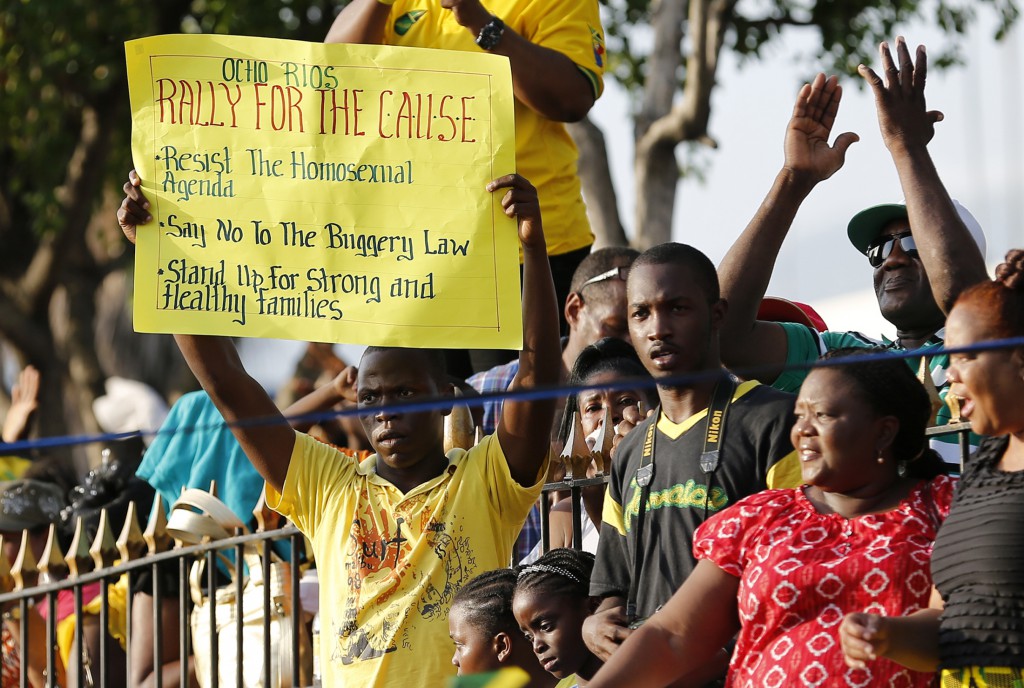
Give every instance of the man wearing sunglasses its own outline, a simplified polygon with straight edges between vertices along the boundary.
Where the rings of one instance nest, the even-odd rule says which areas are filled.
[[[880,312],[896,329],[896,338],[875,340],[856,332],[817,332],[799,325],[757,321],[756,311],[770,280],[775,260],[800,205],[813,188],[843,167],[847,148],[859,139],[855,133],[842,133],[831,146],[829,140],[842,95],[836,78],[819,75],[800,91],[785,137],[785,163],[758,212],[725,257],[719,270],[723,295],[730,305],[722,331],[722,360],[732,369],[758,368],[758,378],[786,391],[797,391],[807,371],[784,369],[788,365],[813,361],[828,350],[842,347],[884,345],[896,350],[941,347],[946,313],[964,288],[987,278],[984,262],[984,238],[976,220],[960,204],[952,200],[941,181],[926,147],[942,114],[925,108],[924,88],[927,64],[924,46],[919,46],[914,60],[904,39],[896,38],[896,60],[884,42],[879,49],[885,80],[863,64],[858,70],[873,91],[882,138],[894,161],[906,202],[872,207],[857,214],[849,223],[848,237],[871,271]],[[945,371],[949,359],[943,354],[908,361],[923,379],[929,376],[942,396],[948,388]],[[949,462],[959,458],[955,448],[932,442]],[[948,421],[949,409],[942,405],[936,420],[941,424]]]

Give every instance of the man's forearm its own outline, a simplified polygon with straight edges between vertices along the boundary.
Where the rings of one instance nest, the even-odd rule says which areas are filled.
[[[238,419],[227,415],[233,410],[232,399],[233,391],[238,385],[236,377],[239,373],[250,379],[243,367],[234,345],[225,337],[175,334],[174,338],[186,362],[200,384],[219,408],[224,401],[229,405],[228,409],[221,408],[221,412],[227,420],[232,421]]]
[[[938,609],[926,608],[904,617],[889,617],[885,620],[888,627],[889,647],[885,657],[915,671],[930,672],[935,671],[939,661],[938,650],[939,621],[942,611]]]
[[[231,424],[231,430],[252,464],[268,483],[277,490],[281,490],[286,476],[295,439],[294,433],[264,389],[245,370],[232,342],[224,337],[184,335],[176,334],[175,339],[186,361],[224,419]],[[237,421],[250,421],[242,425]]]
[[[596,96],[590,83],[571,59],[559,52],[531,42],[507,27],[499,44],[492,52],[508,57],[511,65],[514,95],[521,102],[548,119],[563,122],[575,122],[584,118],[593,106]]]
[[[324,41],[326,43],[379,44],[383,42],[385,27],[391,9],[389,5],[382,4],[376,0],[354,0],[345,6],[335,19]]]
[[[722,296],[728,304],[721,328],[720,341],[722,362],[728,367],[738,369],[757,369],[757,379],[766,384],[772,384],[781,373],[788,354],[788,340],[785,332],[777,323],[758,323],[757,318],[758,309],[768,287],[778,254],[801,204],[816,183],[810,176],[784,168],[776,177],[771,189],[748,226],[730,249],[718,270]]]
[[[603,598],[595,612],[598,613],[621,607],[624,610],[626,603],[625,597],[619,596],[608,596]]]
[[[779,252],[802,203],[815,185],[803,177],[783,169],[778,173],[770,190],[750,222],[725,256],[719,268],[722,295],[729,303],[729,309],[721,333],[724,360],[730,364],[726,351],[731,341],[742,341],[754,324],[759,305],[768,287]]]
[[[987,271],[981,254],[953,204],[950,195],[944,186],[925,146],[910,147],[894,147],[891,152],[904,194],[910,226],[914,234],[922,263],[929,278],[934,298],[942,310],[948,313],[959,294],[967,287],[987,279]]]
[[[555,292],[545,246],[523,246],[523,289],[524,345],[520,355],[520,379],[528,382],[529,386],[558,384],[561,364],[558,317]]]

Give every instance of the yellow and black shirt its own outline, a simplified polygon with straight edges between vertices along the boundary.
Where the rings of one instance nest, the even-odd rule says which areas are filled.
[[[655,467],[644,525],[644,550],[637,604],[639,616],[649,616],[675,592],[697,564],[692,552],[693,531],[707,518],[744,497],[769,487],[793,487],[799,485],[799,469],[789,437],[793,421],[794,396],[751,381],[738,385],[730,406],[721,443],[721,460],[710,481],[698,464],[705,444],[706,409],[677,424],[658,413],[640,424],[619,445],[611,471],[596,562],[591,581],[591,594],[598,596],[627,595],[631,580],[636,542],[635,526],[641,497],[636,478],[642,455],[642,447],[649,425],[657,421],[653,454]]]

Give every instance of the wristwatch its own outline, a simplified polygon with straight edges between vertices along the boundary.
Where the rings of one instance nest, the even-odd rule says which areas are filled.
[[[496,16],[492,16],[491,20],[483,26],[479,34],[475,40],[476,44],[481,48],[488,51],[494,49],[498,44],[502,38],[505,27],[504,22]]]

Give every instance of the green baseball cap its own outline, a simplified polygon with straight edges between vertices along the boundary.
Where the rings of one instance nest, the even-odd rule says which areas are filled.
[[[906,219],[908,215],[905,203],[901,202],[873,206],[859,212],[850,221],[848,225],[848,237],[853,246],[862,254],[866,254],[870,244],[881,232],[885,225],[894,220],[901,219]],[[986,250],[986,241],[983,231],[978,222],[970,212],[958,201],[953,199],[953,204],[958,214],[974,240],[984,259]]]

